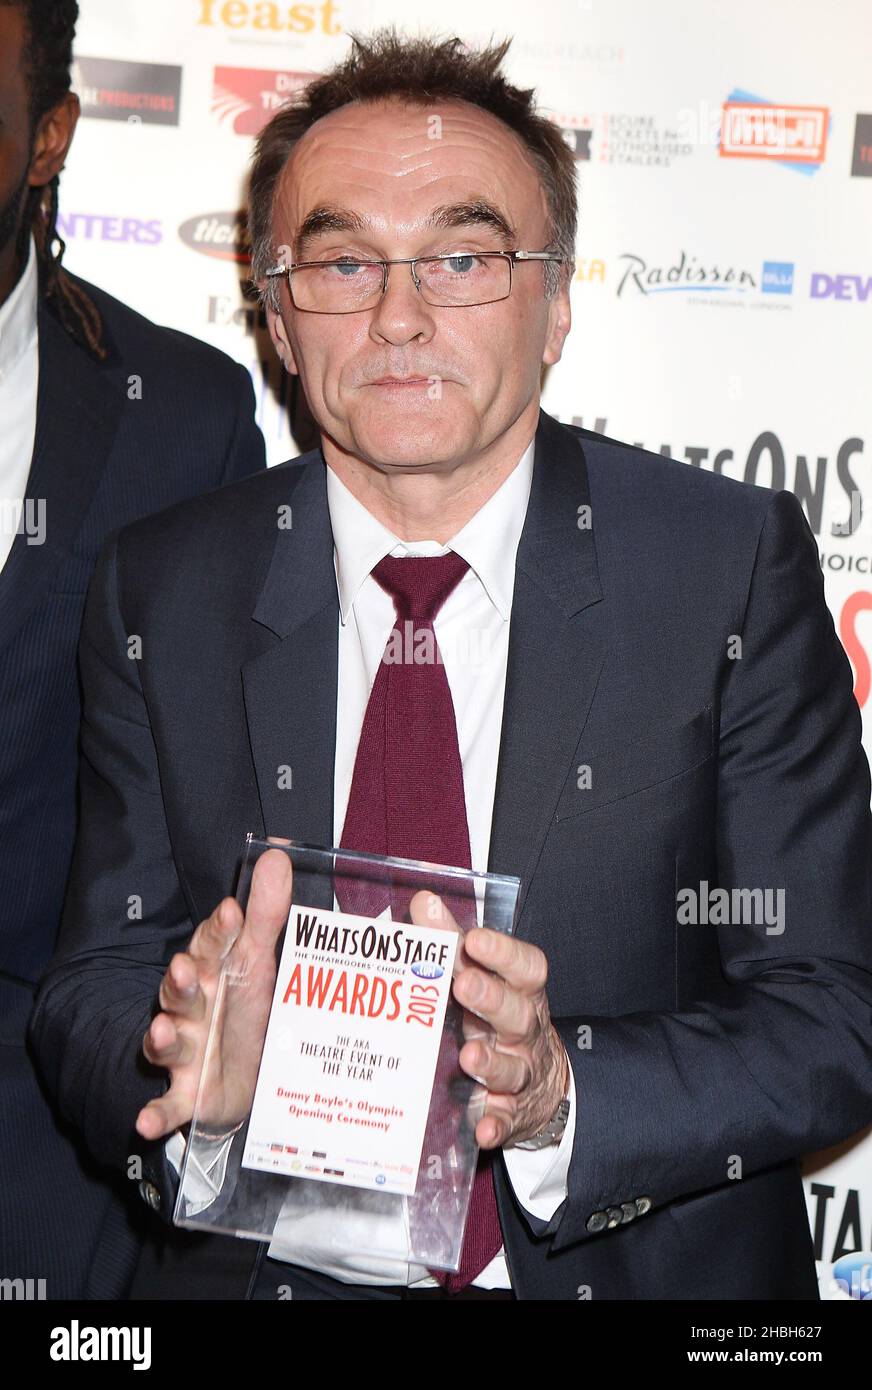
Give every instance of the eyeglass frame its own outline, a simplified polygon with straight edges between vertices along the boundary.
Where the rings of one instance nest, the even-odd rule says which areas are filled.
[[[384,259],[359,259],[349,256],[323,261],[306,261],[280,265],[264,272],[266,279],[287,275],[289,292],[293,307],[299,312],[322,313],[336,315],[370,311],[366,309],[334,310],[301,309],[295,301],[291,281],[292,272],[297,269],[335,264],[378,265],[382,267],[383,286],[378,299],[369,309],[375,308],[386,294],[389,266],[408,263],[415,288],[425,303],[438,308],[482,307],[487,304],[501,302],[510,297],[513,286],[513,268],[515,264],[531,262],[552,262],[567,263],[567,258],[545,251],[529,251],[517,249],[512,251],[458,251],[433,255],[422,255],[412,258]],[[420,281],[414,268],[419,261],[441,261],[465,257],[491,258],[498,257],[508,262],[510,271],[509,286],[506,293],[495,300],[487,300],[480,303],[445,305],[434,305],[423,296]]]

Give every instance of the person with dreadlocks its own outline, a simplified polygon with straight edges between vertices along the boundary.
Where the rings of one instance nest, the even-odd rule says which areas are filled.
[[[81,1155],[70,1132],[61,1127],[40,1085],[25,1039],[34,990],[55,945],[74,837],[79,701],[75,656],[86,590],[99,549],[110,532],[137,518],[262,469],[264,444],[254,420],[254,394],[247,372],[218,351],[181,333],[156,326],[63,266],[64,243],[57,233],[58,183],[75,129],[80,104],[69,88],[77,8],[76,0],[0,0],[0,885],[0,1279],[42,1279],[48,1299],[122,1297],[135,1261],[138,1240],[126,1214],[126,1188]],[[142,385],[127,394],[134,375]]]

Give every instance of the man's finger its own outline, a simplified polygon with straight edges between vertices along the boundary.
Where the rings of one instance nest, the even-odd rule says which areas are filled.
[[[484,1084],[489,1092],[510,1095],[517,1095],[530,1083],[531,1075],[529,1063],[517,1054],[501,1052],[481,1041],[474,1041],[464,1045],[459,1054],[460,1067],[470,1076]]]
[[[410,901],[409,910],[412,923],[419,926],[428,926],[445,930],[450,930],[456,933],[460,930],[456,920],[441,897],[429,890],[420,890],[414,894]]]
[[[278,849],[264,851],[255,865],[245,915],[243,930],[246,949],[262,950],[273,948],[282,929],[286,926],[290,910],[292,893],[292,866],[290,856]]]
[[[192,1062],[196,1056],[196,1048],[194,1042],[177,1028],[173,1019],[166,1014],[158,1014],[143,1038],[143,1052],[147,1059],[154,1065],[166,1068],[182,1066]]]
[[[136,1120],[136,1130],[143,1138],[154,1141],[167,1136],[191,1121],[193,1114],[193,1095],[172,1086],[165,1095],[149,1102],[139,1113]]]
[[[162,979],[159,991],[159,1001],[162,1009],[171,1014],[177,1014],[192,1022],[200,1021],[204,1017],[206,1006],[205,994],[199,984],[197,973],[197,962],[189,955],[181,953],[174,957]]]
[[[505,934],[488,929],[476,927],[467,932],[464,942],[465,949],[470,960],[501,976],[513,989],[526,994],[535,994],[544,989],[547,979],[547,957],[538,947]]]
[[[454,995],[461,1006],[472,1011],[490,1025],[504,1043],[519,1043],[529,1039],[536,1029],[537,1017],[535,1008],[530,997],[509,986],[501,976],[488,974],[471,966],[456,976],[453,985]]]
[[[242,928],[243,916],[239,904],[231,897],[222,900],[210,916],[199,925],[192,937],[188,947],[188,954],[199,962],[215,967],[221,964],[232,947]]]

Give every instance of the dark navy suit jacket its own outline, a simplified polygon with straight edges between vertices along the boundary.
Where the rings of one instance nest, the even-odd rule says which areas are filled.
[[[82,284],[103,315],[109,355],[101,364],[68,336],[40,294],[38,314],[39,373],[36,430],[27,497],[45,502],[45,544],[29,545],[25,534],[17,535],[0,578],[0,1139],[0,1277],[45,1279],[47,1298],[112,1297],[124,1290],[135,1253],[121,1206],[94,1164],[76,1154],[75,1135],[61,1130],[39,1085],[24,1040],[37,982],[54,949],[75,833],[77,748],[80,707],[75,655],[87,585],[101,546],[111,531],[150,512],[252,473],[264,465],[263,441],[253,420],[253,390],[247,373],[220,352],[181,333],[158,327],[95,287]]]
[[[501,750],[488,869],[522,878],[516,934],[541,946],[550,961],[549,1005],[574,1067],[578,1109],[567,1199],[547,1226],[524,1215],[498,1163],[498,1199],[511,1279],[520,1298],[816,1299],[817,1283],[797,1158],[855,1133],[872,1118],[872,829],[869,776],[850,670],[825,602],[816,545],[796,497],[727,479],[563,425],[540,413],[531,494],[517,557]],[[144,1197],[170,1219],[176,1182],[159,1145],[145,1146],[132,1129],[138,1108],[165,1088],[165,1077],[142,1061],[141,1046],[167,962],[233,884],[246,832],[331,844],[338,609],[323,457],[316,453],[129,527],[104,551],[91,591],[81,650],[85,696],[83,812],[59,953],[42,986],[33,1037],[64,1111],[102,1160],[121,1165],[134,1150],[145,1162]],[[774,933],[763,920],[719,926],[681,924],[676,910],[679,890],[700,885],[785,890],[785,930]],[[212,1240],[178,1233],[205,1272]],[[143,921],[126,920],[129,892],[143,893]],[[142,660],[126,659],[126,633],[143,635]],[[278,508],[291,504],[292,528],[277,529]],[[293,766],[293,789],[278,786],[281,765]],[[250,1266],[256,1247],[241,1241],[240,1263]],[[222,1294],[244,1296],[244,1280]]]

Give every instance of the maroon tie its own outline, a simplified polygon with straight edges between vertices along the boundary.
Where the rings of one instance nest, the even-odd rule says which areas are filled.
[[[371,574],[393,599],[396,617],[372,687],[360,735],[340,848],[472,868],[461,762],[453,702],[433,629],[434,618],[468,568],[468,563],[452,551],[440,557],[384,557]],[[476,1171],[459,1271],[455,1275],[433,1270],[434,1277],[453,1293],[470,1284],[498,1253],[502,1244],[489,1154],[482,1154]],[[420,883],[402,889],[401,879],[390,888],[341,881],[341,871],[334,886],[342,910],[372,916],[390,903],[395,920],[406,921],[409,901]],[[476,924],[474,894],[457,892],[455,884],[435,877],[432,884],[463,928]],[[447,1083],[446,1068],[457,1071],[456,1049],[446,1031],[447,1044],[436,1069],[442,1086]],[[436,1120],[427,1135],[440,1130],[440,1152],[445,1144],[445,1121]]]

